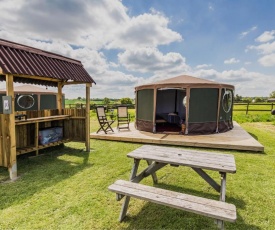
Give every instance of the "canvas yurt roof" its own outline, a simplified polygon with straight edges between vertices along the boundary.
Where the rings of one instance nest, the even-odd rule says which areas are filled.
[[[159,81],[152,83],[147,84],[138,86],[134,89],[138,90],[150,88],[160,88],[165,87],[186,88],[191,85],[192,85],[192,87],[214,88],[225,88],[234,89],[234,86],[232,85],[219,83],[217,82],[204,79],[186,75],[181,75],[179,76]]]

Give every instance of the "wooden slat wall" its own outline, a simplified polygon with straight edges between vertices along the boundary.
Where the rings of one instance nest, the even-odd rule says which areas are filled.
[[[6,128],[4,124],[5,124],[5,121],[7,117],[7,115],[1,114],[0,119],[0,123],[1,121],[0,126],[1,126],[0,129],[0,152],[1,150],[0,155],[0,165],[2,166],[6,166],[7,168],[7,156],[6,154],[2,154],[5,150],[5,143],[4,138],[6,135]]]
[[[8,125],[7,125],[10,121],[9,122],[10,117],[9,114],[0,114],[0,152],[0,166],[4,166],[7,167],[9,163],[10,156],[10,152],[8,148],[9,148],[10,144],[10,137],[8,127],[7,129]],[[2,154],[5,153],[7,154]]]
[[[67,109],[63,109],[62,112],[63,115],[71,115],[69,120],[60,121],[56,121],[42,122],[39,124],[39,128],[44,128],[58,126],[64,126],[63,133],[65,139],[69,139],[74,141],[78,141],[85,142],[86,132],[85,115],[86,109]],[[30,146],[35,146],[35,124],[27,124],[25,125],[18,125],[15,127],[16,133],[16,148],[24,148]],[[7,157],[5,153],[6,143],[7,143],[3,138],[7,136],[6,133],[5,121],[6,121],[8,115],[0,114],[0,166],[7,167]],[[57,109],[53,110],[31,111],[15,112],[15,115],[26,114],[28,118],[32,118],[54,116],[59,114]]]
[[[76,141],[85,141],[85,133],[86,129],[85,118],[85,114],[86,110],[84,109],[63,109],[63,114],[66,115],[71,115],[71,119],[64,121],[64,137]]]

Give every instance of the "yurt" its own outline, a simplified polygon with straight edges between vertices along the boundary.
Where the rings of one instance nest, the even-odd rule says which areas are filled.
[[[57,97],[58,93],[50,90],[48,88],[44,87],[45,88],[35,86],[33,85],[23,84],[25,85],[16,86],[14,87],[15,105],[15,111],[24,111],[37,110],[56,109],[57,107]],[[0,89],[0,98],[2,103],[2,101],[1,97],[6,95],[6,90],[4,89]],[[0,104],[0,113],[4,112],[3,111],[3,106],[1,102]],[[64,107],[65,102],[64,93],[62,99],[63,107]]]
[[[233,127],[232,116],[234,92],[234,86],[217,82],[185,75],[180,76],[152,83],[138,86],[135,88],[136,96],[136,128],[141,131],[154,132],[170,132],[184,134],[210,134],[230,131]]]

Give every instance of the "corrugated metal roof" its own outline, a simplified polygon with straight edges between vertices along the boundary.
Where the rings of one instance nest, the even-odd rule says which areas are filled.
[[[51,86],[56,86],[58,82],[53,82],[45,80],[36,79],[28,78],[23,78],[19,75],[46,77],[66,82],[69,81],[73,81],[87,83],[96,83],[92,78],[87,72],[80,61],[49,52],[12,42],[0,39],[0,66],[2,70],[3,74],[10,74],[14,75],[14,82],[35,84]],[[0,76],[0,81],[6,80],[5,79],[4,75]]]

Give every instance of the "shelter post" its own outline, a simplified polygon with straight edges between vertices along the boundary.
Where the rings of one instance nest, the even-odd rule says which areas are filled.
[[[153,100],[154,105],[152,106],[154,106],[153,109],[153,133],[156,133],[156,108],[157,94],[157,89],[158,88],[154,87],[154,100],[153,98],[154,102]]]
[[[90,150],[90,89],[91,85],[92,84],[88,83],[86,85],[86,119],[85,117],[86,121],[86,139],[85,137],[86,141],[86,151],[89,152]]]
[[[189,114],[190,106],[189,108],[190,96],[190,87],[187,87],[186,90],[186,119],[185,124],[186,122],[185,126],[186,124],[185,134],[188,134],[189,128]]]
[[[220,86],[219,91],[218,101],[217,110],[217,120],[216,133],[220,132],[219,131],[219,125],[220,111],[221,99],[222,89]]]
[[[62,82],[58,82],[58,91],[57,100],[57,104],[58,114],[61,115],[62,115],[62,85],[63,87]]]
[[[15,124],[14,107],[15,109],[14,102],[14,98],[13,79],[13,75],[7,73],[6,78],[6,95],[11,97],[11,106],[10,110],[11,112],[6,116],[5,123],[6,130],[3,139],[5,143],[4,151],[3,151],[6,156],[10,179],[13,180],[17,178],[17,168],[16,149],[16,145],[15,128]]]

